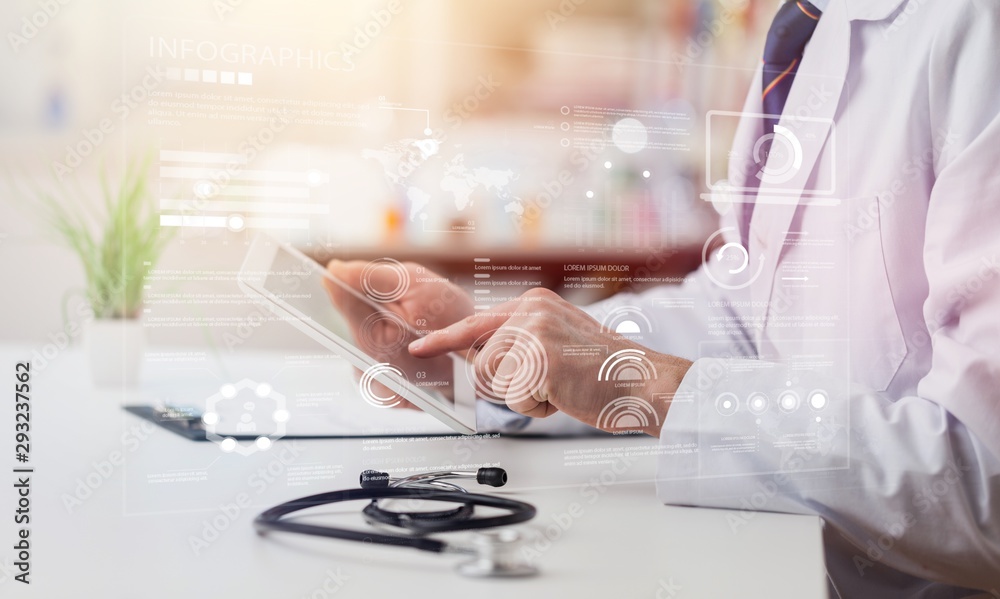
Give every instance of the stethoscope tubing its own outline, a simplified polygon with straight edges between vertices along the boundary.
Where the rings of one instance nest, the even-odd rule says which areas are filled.
[[[419,535],[446,532],[458,532],[519,524],[534,518],[538,510],[530,504],[507,498],[466,492],[444,491],[422,488],[389,487],[385,488],[360,488],[322,493],[293,500],[271,508],[257,516],[253,524],[260,535],[269,532],[289,532],[352,541],[414,548],[423,551],[441,553],[451,548],[448,544],[440,540],[422,536],[383,534],[282,520],[283,516],[309,508],[349,501],[362,500],[413,498],[495,508],[509,511],[505,514],[476,518],[433,520],[413,519],[407,523],[407,528]]]

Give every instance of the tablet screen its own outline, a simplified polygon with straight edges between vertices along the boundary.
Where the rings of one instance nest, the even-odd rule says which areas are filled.
[[[411,357],[406,347],[419,335],[389,303],[381,304],[366,296],[364,292],[334,278],[321,265],[294,250],[276,243],[269,268],[256,279],[262,283],[264,296],[292,315],[292,324],[301,329],[306,325],[333,343],[326,345],[354,364],[360,372],[358,384],[362,398],[376,408],[394,407],[415,393],[451,413],[456,404],[455,357],[448,355],[426,360]],[[409,392],[399,384],[403,379],[411,385]]]
[[[323,280],[317,271],[319,265],[311,261],[305,261],[281,248],[275,253],[271,268],[268,272],[264,284],[265,288],[278,298],[286,302],[307,316],[312,321],[339,337],[356,345],[349,325],[344,315],[334,306],[328,293],[323,287]]]

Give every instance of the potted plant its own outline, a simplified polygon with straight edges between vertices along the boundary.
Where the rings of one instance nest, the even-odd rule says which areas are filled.
[[[158,260],[171,236],[161,232],[158,215],[151,203],[147,184],[149,159],[139,163],[129,163],[120,182],[114,187],[104,171],[100,177],[100,207],[93,211],[94,202],[78,193],[72,194],[64,187],[57,193],[38,191],[47,218],[61,238],[74,252],[82,264],[86,279],[85,296],[92,314],[83,323],[84,342],[88,350],[93,382],[99,386],[131,386],[137,383],[144,346],[144,337],[141,319],[144,285],[147,273]]]

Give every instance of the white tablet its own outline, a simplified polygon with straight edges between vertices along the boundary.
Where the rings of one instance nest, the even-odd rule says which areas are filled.
[[[414,328],[386,306],[393,298],[393,293],[359,291],[334,277],[322,266],[301,252],[266,235],[259,235],[252,242],[238,277],[238,283],[243,290],[300,330],[340,356],[360,371],[359,388],[363,399],[375,408],[394,406],[402,398],[435,417],[459,433],[472,434],[476,432],[475,394],[466,371],[468,364],[456,353],[421,361],[408,355],[407,345],[419,336]],[[395,262],[372,262],[372,268],[392,268]],[[356,336],[365,337],[364,351],[356,340]],[[355,322],[349,323],[344,311],[354,314]],[[341,305],[335,308],[331,293],[336,294]],[[403,289],[405,281],[401,280],[395,291]]]

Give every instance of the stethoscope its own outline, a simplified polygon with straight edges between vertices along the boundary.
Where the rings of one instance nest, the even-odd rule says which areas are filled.
[[[290,501],[266,510],[255,519],[255,528],[261,535],[273,531],[288,532],[369,543],[408,547],[428,552],[470,555],[474,558],[459,564],[457,569],[462,575],[480,577],[517,577],[537,574],[537,568],[524,559],[520,551],[524,541],[516,530],[492,530],[525,522],[536,516],[536,508],[530,504],[502,497],[468,492],[465,488],[446,480],[474,479],[480,484],[499,488],[507,483],[507,474],[502,468],[481,468],[477,471],[446,471],[425,473],[394,479],[387,473],[368,470],[361,473],[360,488],[322,493]],[[281,520],[285,515],[309,508],[354,500],[371,500],[362,511],[365,521],[376,527],[404,530],[406,534],[378,533]],[[417,512],[393,511],[380,505],[380,500],[397,500],[406,498],[460,504],[450,509]],[[466,543],[447,542],[426,535],[476,530],[471,541]],[[474,511],[477,506],[500,509],[508,513],[478,518]]]

